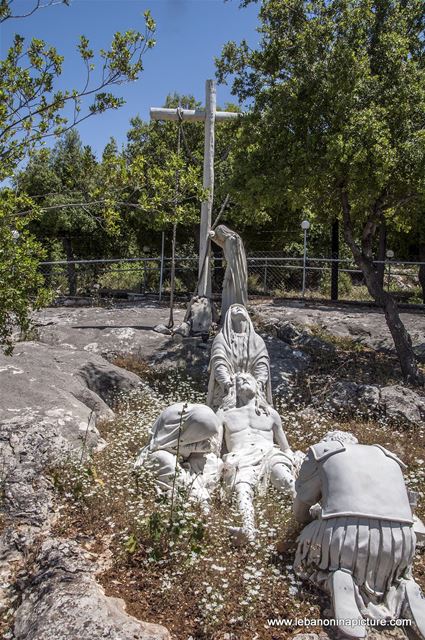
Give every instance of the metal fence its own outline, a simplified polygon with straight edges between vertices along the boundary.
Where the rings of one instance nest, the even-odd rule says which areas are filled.
[[[165,298],[170,290],[171,259],[167,257],[140,257],[125,259],[105,259],[45,262],[41,266],[47,285],[52,288],[58,297],[71,295],[93,299],[113,297],[132,300],[149,295]],[[361,271],[348,259],[333,260],[329,258],[309,257],[304,264],[302,256],[289,257],[275,252],[248,254],[248,288],[250,296],[279,297],[304,297],[308,299],[331,299],[331,274],[336,263],[338,267],[339,300],[367,301],[371,300],[366,288]],[[375,263],[377,268],[382,270],[385,288],[393,293],[399,301],[409,303],[423,303],[423,294],[418,275],[420,267],[425,268],[425,263],[387,260]],[[177,296],[189,297],[197,290],[198,258],[194,256],[176,257],[176,270],[175,289]],[[212,257],[212,292],[218,296],[221,291],[225,268],[223,258]]]

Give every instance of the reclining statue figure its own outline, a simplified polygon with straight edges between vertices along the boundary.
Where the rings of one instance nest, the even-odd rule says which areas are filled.
[[[221,412],[224,429],[224,446],[227,451],[223,456],[223,478],[228,487],[236,493],[239,508],[243,523],[242,528],[231,527],[232,538],[239,544],[253,541],[256,536],[254,507],[253,502],[254,490],[260,483],[270,481],[274,487],[293,498],[295,481],[292,468],[292,455],[278,413],[264,401],[258,402],[258,384],[253,376],[247,373],[241,373],[236,376],[236,397],[237,407]]]
[[[411,505],[402,472],[404,465],[395,455],[378,445],[362,445],[350,434],[337,431],[328,434],[317,444],[310,448],[300,470],[295,487],[294,515],[299,522],[308,523],[299,536],[294,568],[298,576],[310,580],[329,594],[339,630],[345,635],[358,638],[366,636],[365,620],[382,621],[410,617],[420,636],[425,637],[425,602],[411,572],[416,542]]]
[[[235,387],[236,374],[241,373],[250,373],[256,380],[258,384],[258,393],[268,404],[272,404],[270,373],[270,359],[264,341],[256,332],[246,308],[239,304],[233,304],[227,312],[222,330],[218,333],[212,344],[210,364],[210,375],[207,404],[215,411],[219,408],[228,409],[236,406]]]
[[[147,446],[141,450],[134,467],[146,466],[152,470],[156,478],[157,489],[161,492],[170,493],[173,487],[185,487],[191,496],[202,503],[205,509],[210,496],[209,492],[218,481],[222,464],[217,455],[222,440],[222,425],[216,414],[204,404],[193,404],[175,403],[164,410],[156,420],[151,431],[151,438]]]

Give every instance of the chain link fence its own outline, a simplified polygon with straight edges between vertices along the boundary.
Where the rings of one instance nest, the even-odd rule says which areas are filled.
[[[166,298],[170,290],[171,258],[158,256],[123,259],[106,259],[45,262],[41,266],[47,286],[53,290],[58,300],[64,297],[74,296],[93,300],[105,298],[119,298],[131,300],[152,295],[160,299]],[[371,300],[361,272],[349,259],[334,260],[326,258],[308,257],[305,262],[302,256],[289,257],[275,252],[257,252],[248,256],[248,289],[250,297],[300,298],[330,300],[331,296],[332,269],[337,265],[338,287],[338,299],[362,302]],[[422,304],[424,300],[419,275],[419,268],[425,269],[425,263],[388,260],[375,265],[381,270],[385,289],[393,293],[399,302]],[[198,279],[198,256],[176,257],[175,291],[177,296],[188,298],[195,293]],[[212,291],[218,298],[221,292],[225,269],[223,258],[212,257]]]

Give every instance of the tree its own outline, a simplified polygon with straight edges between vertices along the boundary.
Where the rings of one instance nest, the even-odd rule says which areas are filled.
[[[425,18],[422,0],[264,0],[259,11],[261,42],[257,49],[252,50],[244,40],[238,47],[234,42],[226,43],[217,66],[220,81],[234,73],[233,90],[240,100],[255,99],[249,116],[241,124],[237,180],[257,207],[266,207],[279,200],[292,212],[312,213],[323,220],[342,219],[345,239],[375,301],[383,308],[404,376],[413,383],[422,382],[408,333],[400,319],[396,302],[384,289],[374,264],[378,230],[384,223],[394,228],[409,228],[423,202],[425,191],[425,48],[424,28]]]
[[[16,180],[18,192],[22,192],[34,198],[40,209],[40,215],[31,223],[30,228],[51,256],[54,245],[60,242],[67,260],[67,274],[70,295],[75,295],[77,290],[77,280],[74,259],[79,258],[90,257],[93,252],[99,254],[105,241],[105,229],[106,221],[99,210],[100,206],[93,206],[92,195],[96,187],[98,164],[89,146],[83,146],[78,131],[70,130],[59,140],[51,151],[46,149],[34,154],[24,171],[20,172]]]
[[[106,110],[120,107],[124,100],[106,89],[137,79],[143,68],[142,59],[147,50],[154,46],[153,35],[155,24],[149,12],[145,12],[145,33],[132,30],[114,35],[110,50],[101,50],[96,57],[87,38],[81,36],[78,48],[85,72],[81,88],[62,90],[56,87],[61,74],[63,58],[55,49],[36,37],[27,44],[21,35],[16,34],[5,58],[0,61],[0,180],[10,179],[20,162],[28,159],[46,140],[70,130],[83,120]],[[37,269],[37,261],[43,253],[41,246],[27,231],[27,225],[35,219],[40,212],[35,203],[5,187],[0,193],[4,207],[0,216],[0,237],[4,243],[0,257],[0,268],[3,272],[0,320],[0,343],[9,348],[14,320],[24,329],[28,326],[31,307],[40,303],[44,299],[40,292],[42,280]],[[58,0],[35,0],[32,8],[25,14],[13,14],[13,0],[0,0],[0,23],[13,19],[26,18],[38,10],[62,3]],[[20,275],[26,277],[27,283],[14,284],[12,279],[4,274],[17,273],[17,260],[26,268]],[[19,242],[13,242],[15,230],[21,231]],[[98,76],[96,79],[96,60],[100,61]],[[7,269],[15,264],[13,271]]]

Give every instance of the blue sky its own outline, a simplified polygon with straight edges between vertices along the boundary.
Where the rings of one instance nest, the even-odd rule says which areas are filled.
[[[8,20],[2,25],[0,35],[0,51],[3,58],[15,31],[28,38],[37,37],[56,47],[59,53],[65,56],[63,75],[63,86],[78,88],[83,83],[84,69],[75,50],[80,34],[87,36],[93,49],[107,48],[114,32],[135,29],[144,30],[143,12],[149,8],[157,24],[156,47],[144,56],[144,70],[137,82],[119,87],[117,92],[125,98],[127,104],[120,109],[96,116],[81,124],[78,128],[84,142],[100,153],[110,137],[114,136],[120,144],[125,141],[130,118],[138,113],[145,119],[149,119],[149,107],[162,105],[167,94],[175,92],[194,95],[203,102],[205,79],[215,77],[214,57],[219,55],[225,41],[246,38],[253,46],[259,41],[256,31],[258,7],[256,3],[239,10],[239,0],[207,0],[71,0],[71,6],[60,5],[39,11],[31,17],[21,20]],[[218,104],[236,100],[231,96],[229,87],[221,85],[217,89]],[[34,5],[34,0],[14,0],[15,11],[23,12]]]

